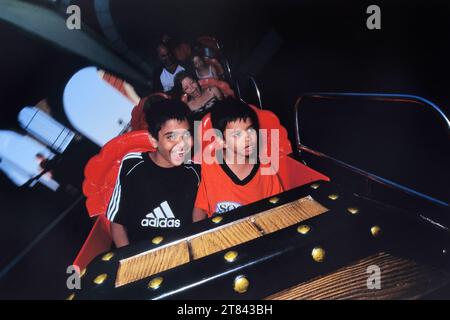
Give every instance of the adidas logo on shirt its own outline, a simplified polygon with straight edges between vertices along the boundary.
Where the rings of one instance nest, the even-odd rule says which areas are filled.
[[[145,218],[141,221],[141,225],[144,227],[170,228],[176,228],[180,227],[180,220],[176,219],[167,201],[164,201],[160,206],[156,208],[151,212],[147,214]]]

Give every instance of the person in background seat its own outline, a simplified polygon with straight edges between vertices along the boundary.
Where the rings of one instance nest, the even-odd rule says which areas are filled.
[[[194,115],[194,119],[201,119],[213,106],[217,101],[223,99],[223,94],[220,89],[214,86],[206,88],[202,88],[194,76],[186,72],[179,72],[175,78],[174,95],[183,100],[185,99],[188,101],[185,101]],[[188,99],[182,97],[186,94]]]
[[[194,54],[192,57],[192,62],[196,75],[199,80],[202,79],[207,79],[211,78],[215,79],[219,79],[219,77],[215,66],[211,64],[207,65],[203,57],[199,54]]]
[[[177,73],[185,70],[185,68],[178,63],[173,54],[172,51],[167,44],[161,43],[157,46],[157,54],[159,59],[161,63],[161,67],[155,70],[154,79],[154,91],[161,91],[168,92],[173,89],[174,83],[174,79]]]

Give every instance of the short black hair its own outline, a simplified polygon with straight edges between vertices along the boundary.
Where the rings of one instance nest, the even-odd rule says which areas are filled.
[[[255,111],[247,104],[241,100],[236,98],[226,98],[216,102],[211,112],[211,121],[213,128],[219,130],[223,134],[228,123],[240,120],[245,121],[248,117],[252,122],[254,130],[259,130],[259,123],[257,115]]]
[[[168,121],[174,119],[180,121],[180,122],[185,120],[189,122],[191,128],[191,112],[188,106],[184,103],[178,100],[172,99],[164,99],[159,101],[155,101],[152,99],[147,99],[143,107],[148,128],[149,133],[156,139],[158,139],[158,134],[164,124]]]

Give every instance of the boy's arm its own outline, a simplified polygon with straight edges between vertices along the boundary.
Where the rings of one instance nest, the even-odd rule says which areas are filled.
[[[123,247],[129,245],[129,241],[127,233],[125,227],[122,225],[117,223],[111,222],[111,226],[110,227],[113,240],[117,248]]]
[[[192,218],[193,222],[201,221],[202,220],[208,217],[208,198],[206,190],[205,181],[204,177],[202,174],[202,178],[198,189],[193,211]]]
[[[211,87],[211,89],[213,92],[213,93],[217,99],[221,100],[225,97],[224,96],[221,90],[218,88],[214,86],[215,87]]]
[[[111,235],[117,248],[129,245],[129,240],[127,230],[125,226],[127,226],[129,221],[128,217],[131,212],[130,205],[130,192],[126,173],[129,173],[129,166],[135,166],[136,161],[140,161],[139,155],[131,154],[125,156],[123,160],[117,177],[116,182],[106,213],[107,219],[111,222],[110,227]]]
[[[194,208],[193,211],[193,222],[197,222],[202,220],[206,218],[207,218],[207,214],[203,209],[199,208]]]
[[[275,173],[272,177],[272,182],[270,186],[271,187],[270,189],[269,196],[271,196],[284,192],[280,177],[279,177],[278,173]]]

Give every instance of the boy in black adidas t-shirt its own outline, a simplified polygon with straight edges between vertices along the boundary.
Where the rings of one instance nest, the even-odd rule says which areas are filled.
[[[117,247],[122,247],[135,242],[152,238],[156,236],[165,236],[172,233],[177,233],[180,229],[192,223],[192,217],[193,207],[200,181],[200,167],[189,160],[192,146],[192,139],[190,131],[190,110],[183,102],[172,100],[164,100],[157,102],[147,101],[144,106],[144,110],[148,126],[150,140],[157,152],[129,153],[123,159],[114,190],[107,211],[107,217],[111,222],[111,231],[114,242]]]

